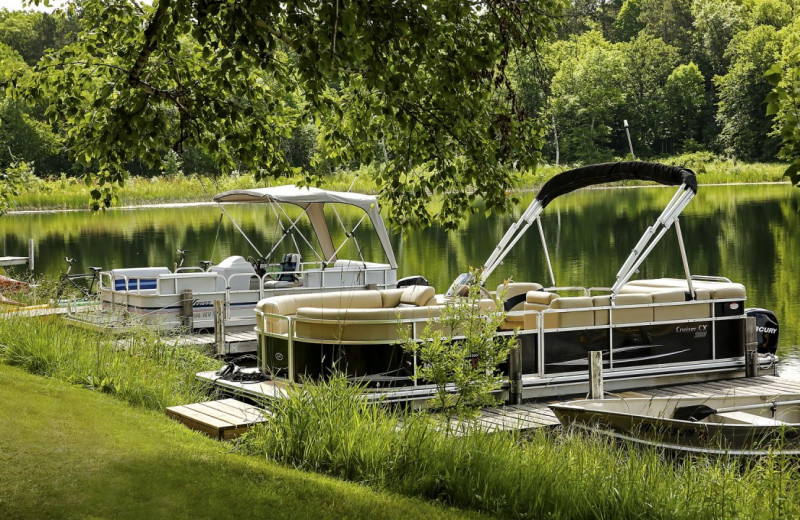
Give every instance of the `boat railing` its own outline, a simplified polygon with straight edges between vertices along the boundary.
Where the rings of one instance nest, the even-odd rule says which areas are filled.
[[[174,272],[175,274],[184,273],[201,273],[206,272],[202,267],[198,266],[186,266],[184,267],[178,267]]]
[[[717,282],[732,283],[732,282],[729,278],[721,276],[705,275],[692,275],[691,278],[692,280]]]
[[[740,314],[727,316],[717,315],[714,304],[742,301],[736,298],[729,298],[626,305],[607,305],[577,308],[518,311],[509,311],[506,316],[536,315],[536,327],[532,329],[505,330],[498,334],[505,335],[528,333],[537,333],[537,342],[536,351],[538,372],[525,375],[544,377],[552,372],[547,371],[544,362],[546,340],[555,333],[590,330],[608,330],[607,344],[602,347],[609,350],[608,368],[613,370],[615,366],[614,357],[615,350],[614,341],[615,330],[619,327],[641,327],[655,325],[682,324],[708,324],[707,330],[699,331],[709,335],[711,339],[711,355],[709,362],[723,358],[717,358],[715,322],[734,320],[742,320],[746,317]],[[439,317],[425,317],[384,319],[319,318],[289,316],[256,311],[259,321],[260,335],[285,339],[292,345],[296,341],[321,344],[365,344],[365,339],[345,339],[326,337],[316,337],[298,334],[297,323],[303,323],[317,326],[344,324],[357,327],[371,325],[394,325],[405,328],[407,332],[389,335],[383,340],[370,339],[369,342],[396,344],[408,339],[420,341],[421,324],[426,325],[432,321],[437,321]],[[682,307],[703,305],[707,315],[669,319],[641,321],[619,320],[615,319],[615,312],[641,308]],[[545,327],[546,315],[575,312],[583,312],[608,311],[608,323],[565,327]],[[286,320],[287,326],[279,332],[267,323],[268,319]],[[619,369],[626,369],[626,365],[620,365]]]
[[[430,317],[386,319],[333,319],[302,317],[264,312],[256,308],[259,335],[287,340],[289,379],[294,382],[294,342],[299,341],[321,343],[331,343],[339,345],[364,344],[364,340],[323,340],[318,338],[302,336],[297,334],[297,323],[316,324],[320,325],[341,323],[346,321],[348,325],[398,325],[398,332],[401,327],[407,327],[405,334],[399,333],[397,338],[389,340],[390,343],[419,342],[424,341],[421,337],[422,323],[426,326],[432,321],[436,322],[440,321],[440,316]],[[265,346],[263,342],[259,340],[257,357],[262,370],[269,370],[265,363],[266,357]],[[271,332],[268,320],[286,321],[286,332]],[[416,375],[417,359],[415,352],[413,356],[414,375]],[[453,335],[453,340],[463,339],[464,335]],[[417,387],[417,378],[413,377],[413,385]]]

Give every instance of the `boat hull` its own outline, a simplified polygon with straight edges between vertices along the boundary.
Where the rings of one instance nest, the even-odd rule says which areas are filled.
[[[672,450],[713,454],[760,455],[769,453],[800,454],[800,410],[799,405],[770,407],[774,396],[737,396],[716,398],[666,398],[587,400],[551,405],[551,409],[563,425],[607,433],[624,440]],[[674,419],[675,408],[699,405],[721,410],[719,414],[712,414],[700,421]],[[799,400],[800,396],[783,395],[776,402]],[[755,403],[761,403],[765,406],[755,409],[747,409]],[[721,412],[728,407],[743,410],[739,411]]]

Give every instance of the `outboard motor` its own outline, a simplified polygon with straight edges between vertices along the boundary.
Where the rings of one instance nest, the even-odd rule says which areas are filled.
[[[747,317],[755,317],[756,321],[756,330],[757,352],[760,354],[768,354],[775,355],[778,345],[779,328],[778,319],[772,311],[760,308],[751,308],[744,310]]]
[[[429,286],[427,279],[421,275],[415,275],[402,278],[396,282],[396,287],[399,288],[418,285],[421,286]]]

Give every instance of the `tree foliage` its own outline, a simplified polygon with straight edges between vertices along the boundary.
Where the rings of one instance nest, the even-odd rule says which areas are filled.
[[[766,78],[773,88],[766,98],[767,104],[767,116],[774,116],[774,135],[780,139],[781,145],[779,156],[789,162],[786,174],[794,185],[800,186],[800,32],[800,20],[794,24],[788,36],[781,59],[771,67],[765,74]]]
[[[778,141],[769,135],[771,123],[764,115],[763,102],[770,90],[770,86],[764,77],[765,72],[776,59],[781,49],[781,35],[772,26],[760,25],[751,30],[737,34],[727,51],[731,61],[731,67],[726,75],[714,77],[714,81],[719,93],[719,106],[717,118],[721,127],[720,142],[728,154],[743,160],[769,160],[778,152]]]
[[[498,368],[499,364],[508,359],[509,352],[516,342],[513,336],[498,336],[497,331],[507,316],[503,310],[503,296],[499,295],[495,298],[493,310],[481,307],[481,285],[470,284],[465,295],[455,297],[447,302],[439,318],[427,323],[418,341],[406,337],[404,348],[415,355],[422,364],[417,372],[418,379],[436,385],[435,406],[449,419],[455,416],[474,417],[480,408],[496,403],[496,398],[491,392],[499,390],[504,379]],[[480,271],[470,271],[474,279],[480,279]]]
[[[376,140],[388,151],[378,174],[383,197],[397,223],[456,222],[475,197],[483,197],[488,208],[507,209],[511,203],[504,193],[512,183],[514,165],[534,165],[541,142],[538,124],[521,108],[505,70],[513,51],[534,51],[543,37],[554,32],[561,0],[539,0],[527,2],[441,0],[421,3],[408,0],[264,1],[157,0],[152,6],[134,1],[84,0],[70,6],[71,13],[81,13],[81,30],[76,41],[39,62],[36,75],[25,85],[34,100],[49,99],[48,117],[65,126],[69,149],[76,160],[93,171],[100,186],[93,194],[99,204],[111,204],[114,184],[125,181],[124,165],[137,157],[154,166],[165,151],[194,145],[208,152],[223,169],[252,170],[259,178],[298,171],[281,151],[280,143],[309,123],[315,123],[327,151],[340,161],[373,162]],[[423,202],[429,193],[450,193],[438,214],[431,215]],[[309,173],[308,183],[318,181]]]

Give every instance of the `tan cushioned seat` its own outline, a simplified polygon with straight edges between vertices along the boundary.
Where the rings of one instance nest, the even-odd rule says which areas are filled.
[[[658,292],[652,294],[653,303],[657,304],[670,303],[674,302],[680,305],[658,306],[654,306],[653,310],[654,316],[654,321],[670,321],[686,319],[707,318],[711,316],[711,302],[686,302],[686,292],[679,290],[669,290]],[[708,300],[710,293],[706,290],[698,290],[695,297],[699,300]]]
[[[615,325],[620,324],[647,322],[653,322],[653,317],[652,296],[649,294],[620,294],[616,296],[615,307],[624,307],[622,308],[614,308],[613,313],[613,321]],[[594,310],[595,325],[609,325],[609,309]],[[611,300],[610,296],[596,296],[591,298],[595,307],[606,307],[611,305]],[[631,308],[623,308],[626,306],[635,306]]]
[[[527,293],[526,302],[524,306],[525,311],[537,311],[535,312],[525,312],[523,321],[525,329],[536,329],[538,325],[538,313],[547,309],[579,309],[586,308],[586,311],[576,311],[544,313],[544,325],[545,329],[568,327],[590,326],[594,325],[594,319],[592,313],[592,302],[590,297],[570,297],[560,298],[557,294],[537,291]]]
[[[401,296],[405,289],[406,288],[401,288],[397,289],[388,289],[379,291],[381,295],[383,308],[393,308],[399,305]]]
[[[496,295],[502,296],[504,301],[520,295],[525,294],[531,291],[538,291],[542,289],[542,285],[537,283],[517,282],[511,282],[498,285],[496,291]],[[522,301],[516,308],[510,310],[522,310]]]
[[[425,306],[431,299],[435,297],[435,288],[428,286],[422,286],[416,285],[404,288],[400,298],[400,304],[419,306]]]
[[[709,287],[710,294],[712,299],[746,299],[746,291],[743,285],[736,283],[729,283],[731,284],[726,284],[715,287]]]
[[[545,313],[544,323],[545,329],[554,328],[579,327],[594,326],[594,314],[592,309],[593,303],[591,297],[563,297],[554,299],[551,303],[550,309],[587,309],[585,310],[572,310],[565,312],[561,312]]]
[[[411,307],[387,308],[339,309],[331,308],[302,307],[297,310],[296,333],[299,338],[314,339],[328,341],[369,341],[382,342],[395,341],[402,338],[401,327],[409,334],[412,324],[401,324],[400,319],[422,319],[426,320],[416,329],[421,330],[428,319],[439,316],[443,307]],[[379,323],[362,323],[365,321],[373,321]],[[306,322],[304,319],[315,320]]]
[[[263,299],[256,306],[256,310],[265,314],[275,314],[283,316],[294,316],[299,307],[358,308],[382,308],[382,297],[378,290],[356,290],[354,291],[344,291],[275,296]],[[287,333],[287,321],[279,318],[267,318],[267,332],[278,333]],[[257,326],[260,331],[263,325],[260,319]]]
[[[742,284],[731,282],[723,282],[704,280],[693,280],[692,286],[696,291],[701,290],[709,290],[712,299],[746,299],[746,289]],[[685,279],[665,278],[651,279],[629,281],[622,289],[620,293],[641,292],[658,292],[669,289],[679,289],[685,291],[689,290]]]

